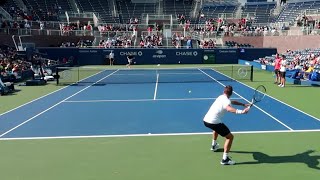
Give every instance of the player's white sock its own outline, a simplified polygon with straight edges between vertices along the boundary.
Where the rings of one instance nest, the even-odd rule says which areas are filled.
[[[216,140],[212,140],[212,145],[213,147],[216,143]]]
[[[223,153],[223,160],[227,159],[228,155],[228,153]]]

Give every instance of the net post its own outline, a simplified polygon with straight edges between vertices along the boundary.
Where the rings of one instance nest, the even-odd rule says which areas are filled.
[[[77,70],[78,68],[78,72],[77,83],[79,83],[80,79],[80,68],[78,66]]]
[[[59,85],[59,67],[56,67],[55,71],[56,69],[56,85]]]
[[[233,72],[234,68],[233,69],[234,65],[232,65],[231,68],[231,78],[235,77],[233,76]]]
[[[253,81],[253,65],[251,65],[251,72],[250,79],[252,83]]]

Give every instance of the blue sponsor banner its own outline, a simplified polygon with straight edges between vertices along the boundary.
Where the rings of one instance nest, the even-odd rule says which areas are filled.
[[[84,48],[79,48],[78,51],[78,64],[81,65],[100,65],[105,64],[104,62],[104,58],[102,53],[102,49]]]
[[[274,71],[274,66],[270,65],[264,65],[258,62],[252,61],[248,61],[239,59],[238,62],[238,64],[247,65],[251,65],[256,68],[269,71]]]
[[[104,57],[107,58],[110,51],[113,51],[115,56],[115,64],[126,64],[127,62],[127,56],[131,54],[135,57],[134,58],[133,62],[136,64],[177,64],[181,63],[182,64],[201,64],[202,62],[202,50],[188,49],[103,49],[102,52]]]
[[[211,56],[211,57],[214,56],[214,63],[219,64],[237,64],[238,62],[238,49],[234,48],[222,49],[218,48],[216,49],[204,49],[203,52],[203,58],[205,59]]]
[[[205,60],[209,58],[214,59],[211,63],[222,64],[237,64],[240,57],[246,57],[250,60],[254,58],[264,57],[265,54],[270,55],[274,52],[274,50],[254,49],[255,48],[247,49],[240,49],[232,48],[218,49],[220,48],[212,49],[156,49],[134,48],[120,48],[116,49],[92,48],[38,48],[38,51],[44,54],[46,54],[45,57],[54,60],[73,57],[75,64],[80,65],[103,65],[109,63],[108,55],[112,50],[114,53],[115,65],[122,65],[127,64],[127,56],[131,54],[134,58],[133,62],[136,64],[201,64],[205,62]],[[262,52],[261,56],[258,52]]]
[[[259,58],[268,56],[275,55],[277,53],[277,49],[275,48],[239,48],[239,55],[238,59],[243,59],[251,61]]]

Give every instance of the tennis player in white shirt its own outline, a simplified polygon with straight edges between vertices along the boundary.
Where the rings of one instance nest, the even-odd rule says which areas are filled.
[[[285,87],[286,81],[286,75],[287,63],[286,58],[283,54],[282,57],[280,69],[280,75],[281,81],[280,81],[281,83],[277,86],[281,87]]]
[[[111,66],[115,65],[114,64],[114,54],[112,50],[109,54],[110,67]]]
[[[218,150],[219,146],[217,142],[218,135],[225,137],[224,151],[223,156],[221,162],[222,165],[234,165],[236,161],[232,161],[229,157],[228,154],[231,148],[234,137],[227,126],[222,122],[222,118],[225,113],[228,112],[239,114],[245,114],[249,111],[250,105],[251,104],[246,104],[236,101],[232,100],[231,102],[230,98],[233,92],[233,90],[232,86],[226,86],[224,89],[223,94],[218,97],[211,106],[204,118],[203,121],[204,121],[204,125],[212,130],[213,130],[213,135],[212,146],[211,150],[214,151]],[[230,105],[241,105],[245,107],[246,108],[242,110],[238,109],[236,109]]]

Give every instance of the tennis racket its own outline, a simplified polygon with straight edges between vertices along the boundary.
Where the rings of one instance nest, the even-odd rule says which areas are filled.
[[[261,85],[259,85],[255,90],[253,96],[250,107],[254,104],[258,102],[262,101],[262,100],[265,96],[267,91],[266,90],[265,86]]]

